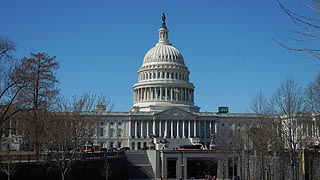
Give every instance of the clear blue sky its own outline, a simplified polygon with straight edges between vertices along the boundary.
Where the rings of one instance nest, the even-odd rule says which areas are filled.
[[[201,107],[201,111],[217,111],[218,106],[229,106],[230,112],[249,112],[250,102],[260,89],[269,97],[281,83],[290,76],[294,77],[301,86],[306,86],[315,76],[319,71],[319,61],[313,60],[301,54],[286,50],[276,44],[272,38],[288,43],[286,28],[292,27],[291,21],[281,10],[275,0],[232,0],[226,1],[204,0],[195,1],[191,0],[95,0],[86,1],[82,0],[56,0],[52,1],[36,0],[3,0],[0,4],[0,34],[10,38],[17,43],[18,49],[14,54],[16,58],[29,57],[31,52],[46,52],[50,56],[56,56],[61,66],[57,73],[60,83],[61,92],[64,96],[69,97],[87,92],[103,94],[115,103],[114,111],[128,111],[132,104],[132,86],[137,80],[137,72],[147,51],[154,46],[158,38],[158,29],[161,25],[161,17],[162,11],[166,13],[170,41],[183,55],[190,72],[190,80],[195,86],[195,104]],[[301,9],[297,0],[288,1],[293,8]]]

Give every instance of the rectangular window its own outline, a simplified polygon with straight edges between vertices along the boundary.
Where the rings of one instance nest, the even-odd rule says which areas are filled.
[[[100,136],[103,136],[104,134],[104,128],[102,126],[100,129]]]

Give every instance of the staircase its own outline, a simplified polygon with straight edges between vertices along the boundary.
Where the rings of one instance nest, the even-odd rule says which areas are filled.
[[[150,164],[146,151],[138,150],[133,150],[131,151],[126,151],[127,161],[128,161],[127,168],[127,175],[128,179],[133,180],[152,180],[154,179],[154,175],[151,164]]]

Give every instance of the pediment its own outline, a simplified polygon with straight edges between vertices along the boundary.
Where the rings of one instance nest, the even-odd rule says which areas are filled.
[[[164,111],[158,113],[154,115],[154,119],[163,119],[167,120],[174,119],[180,119],[184,120],[189,119],[195,119],[196,117],[196,115],[192,113],[179,108],[171,108]]]

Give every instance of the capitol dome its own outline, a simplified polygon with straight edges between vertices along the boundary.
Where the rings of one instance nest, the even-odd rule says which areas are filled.
[[[174,47],[170,45],[164,44],[159,44],[149,50],[146,54],[143,61],[143,64],[159,62],[165,62],[176,63],[184,65],[184,60],[182,54]]]
[[[142,65],[138,71],[138,82],[133,85],[133,105],[130,111],[133,112],[153,112],[162,111],[174,107],[180,108],[192,112],[199,112],[199,107],[194,106],[194,85],[189,82],[189,75],[190,73],[188,69],[185,65],[184,59],[181,53],[169,43],[168,34],[169,30],[167,29],[164,14],[162,17],[162,27],[158,30],[159,34],[159,39],[156,45],[149,50],[144,57]]]

